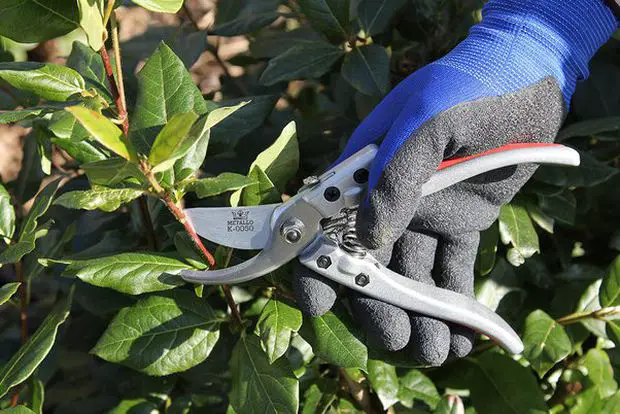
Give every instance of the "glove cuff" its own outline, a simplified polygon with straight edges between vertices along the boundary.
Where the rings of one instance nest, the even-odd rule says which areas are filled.
[[[593,55],[612,35],[618,26],[617,21],[609,7],[601,0],[490,0],[483,9],[483,18],[481,23],[473,27],[468,37],[447,56],[441,60],[442,64],[457,67],[471,74],[500,94],[513,92],[550,76],[555,77],[559,83],[568,106],[578,80],[583,80],[589,76],[588,64]]]

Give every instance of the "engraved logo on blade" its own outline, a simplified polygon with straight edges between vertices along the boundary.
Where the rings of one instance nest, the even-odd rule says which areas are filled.
[[[232,220],[227,220],[227,232],[231,233],[242,232],[249,232],[254,231],[254,221],[249,216],[250,211],[242,209],[232,210]]]

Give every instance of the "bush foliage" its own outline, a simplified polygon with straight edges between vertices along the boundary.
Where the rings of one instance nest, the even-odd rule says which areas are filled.
[[[357,124],[392,87],[420,66],[445,54],[480,17],[478,0],[219,0],[212,26],[201,28],[194,10],[181,0],[137,0],[124,6],[180,15],[181,27],[151,27],[144,35],[119,43],[114,0],[4,1],[0,6],[0,124],[19,123],[29,131],[23,142],[23,162],[17,178],[0,186],[0,413],[147,413],[361,412],[437,413],[620,412],[618,377],[620,333],[620,190],[620,63],[619,40],[611,39],[591,63],[591,77],[578,87],[568,119],[557,140],[581,151],[582,166],[570,169],[543,166],[481,238],[476,270],[476,298],[500,314],[521,334],[526,349],[522,355],[510,356],[482,337],[471,356],[434,368],[420,367],[403,351],[391,353],[370,347],[347,310],[346,301],[322,317],[308,318],[298,310],[290,285],[290,265],[260,279],[237,287],[188,285],[177,275],[182,269],[224,267],[246,258],[245,253],[195,240],[182,208],[189,206],[255,205],[285,200],[301,186],[301,178],[323,170],[336,156]],[[223,67],[220,89],[204,96],[187,70],[205,53]],[[64,64],[24,60],[32,44],[56,38],[75,39]],[[219,39],[235,36],[248,39],[250,49],[225,60],[219,56]],[[228,68],[242,69],[233,78]]]

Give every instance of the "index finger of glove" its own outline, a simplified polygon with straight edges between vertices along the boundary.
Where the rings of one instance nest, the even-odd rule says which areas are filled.
[[[425,123],[418,129],[406,137],[408,130],[403,123],[407,124],[404,119],[394,124],[374,160],[370,175],[370,189],[368,197],[361,205],[358,213],[357,228],[360,239],[368,248],[377,249],[393,243],[402,235],[412,219],[418,206],[421,194],[421,187],[433,174],[442,160],[445,148],[451,133],[439,117]]]

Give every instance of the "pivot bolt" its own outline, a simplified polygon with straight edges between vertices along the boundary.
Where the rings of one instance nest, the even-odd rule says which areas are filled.
[[[322,255],[317,258],[317,265],[319,268],[326,269],[331,266],[332,262],[329,256]]]
[[[332,202],[333,202],[337,201],[340,197],[340,191],[337,187],[331,186],[324,191],[324,197],[327,201]]]
[[[370,283],[370,279],[369,278],[366,274],[360,273],[355,278],[355,283],[359,286],[363,287],[369,284]]]
[[[304,225],[300,220],[295,218],[291,218],[282,224],[280,231],[282,235],[286,242],[290,244],[294,244],[298,242],[302,239],[304,232]]]
[[[355,171],[353,177],[355,182],[359,184],[364,184],[368,182],[369,176],[369,172],[367,169],[363,168]]]

